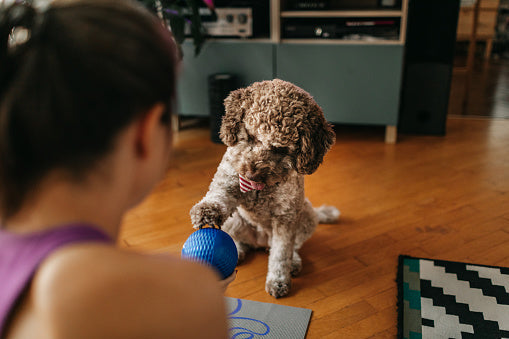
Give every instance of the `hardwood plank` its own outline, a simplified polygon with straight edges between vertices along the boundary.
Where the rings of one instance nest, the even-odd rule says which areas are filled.
[[[364,301],[361,301],[340,309],[333,313],[332,313],[325,317],[319,318],[313,318],[311,321],[312,326],[309,327],[308,335],[307,338],[323,338],[327,335],[333,333],[338,328],[344,328],[363,320],[377,313],[377,311],[368,303]]]
[[[343,329],[336,331],[327,338],[357,338],[359,339],[372,337],[380,332],[389,331],[393,331],[393,337],[395,337],[396,331],[397,315],[394,309],[391,307],[381,312],[378,312],[358,322],[354,323]]]
[[[397,333],[395,329],[391,329],[377,333],[372,336],[369,337],[369,339],[392,339],[396,337],[396,333]]]
[[[385,309],[390,308],[394,306],[395,300],[397,300],[397,289],[395,285],[393,287],[366,298],[365,299],[369,304],[379,311],[381,311]]]

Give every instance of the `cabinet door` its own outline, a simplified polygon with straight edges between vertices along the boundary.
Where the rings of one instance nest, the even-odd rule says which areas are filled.
[[[209,112],[208,85],[208,76],[217,73],[229,73],[237,76],[240,82],[238,86],[243,87],[253,82],[272,79],[274,75],[273,68],[273,53],[274,45],[269,43],[255,42],[231,42],[209,41],[204,45],[201,53],[195,58],[194,53],[194,48],[191,43],[185,43],[183,47],[184,55],[178,87],[178,111],[179,115],[207,116]]]
[[[282,44],[277,47],[277,77],[294,83],[309,92],[322,108],[326,117],[330,122],[340,123],[387,125],[397,125],[402,71],[403,46],[367,45],[326,45]]]

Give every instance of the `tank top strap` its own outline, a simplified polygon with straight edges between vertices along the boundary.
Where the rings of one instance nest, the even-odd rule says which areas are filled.
[[[43,231],[32,233],[26,235],[14,234],[0,230],[0,339],[5,335],[4,331],[10,316],[20,297],[29,285],[34,275],[42,261],[53,252],[61,247],[72,243],[97,242],[103,242],[107,243],[113,241],[106,233],[97,227],[89,224],[76,223],[66,225]]]

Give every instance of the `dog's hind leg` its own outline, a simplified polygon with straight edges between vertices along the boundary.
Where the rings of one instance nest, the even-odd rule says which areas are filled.
[[[302,269],[302,260],[297,250],[294,250],[292,258],[291,274],[293,278],[294,277],[298,276]]]
[[[304,207],[302,210],[299,220],[299,225],[300,225],[298,233],[296,235],[292,260],[291,275],[294,277],[300,273],[302,269],[302,260],[298,252],[302,246],[305,241],[309,239],[315,230],[319,222],[318,217],[310,202],[306,199]]]
[[[244,260],[247,253],[251,248],[266,247],[263,243],[263,236],[258,232],[256,227],[251,224],[236,211],[231,217],[226,220],[222,227],[222,230],[228,233],[233,239],[238,251],[238,259],[239,265]]]

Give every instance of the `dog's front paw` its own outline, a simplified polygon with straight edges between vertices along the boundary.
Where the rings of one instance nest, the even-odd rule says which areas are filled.
[[[273,280],[271,279],[266,281],[266,283],[265,288],[267,293],[276,298],[284,297],[285,296],[289,293],[291,285],[291,281],[289,278],[288,280],[282,279],[275,279]]]
[[[221,227],[224,222],[226,218],[226,210],[223,205],[217,203],[204,201],[197,204],[191,209],[190,214],[192,223],[194,228],[198,228],[202,227],[206,225],[215,226]]]

